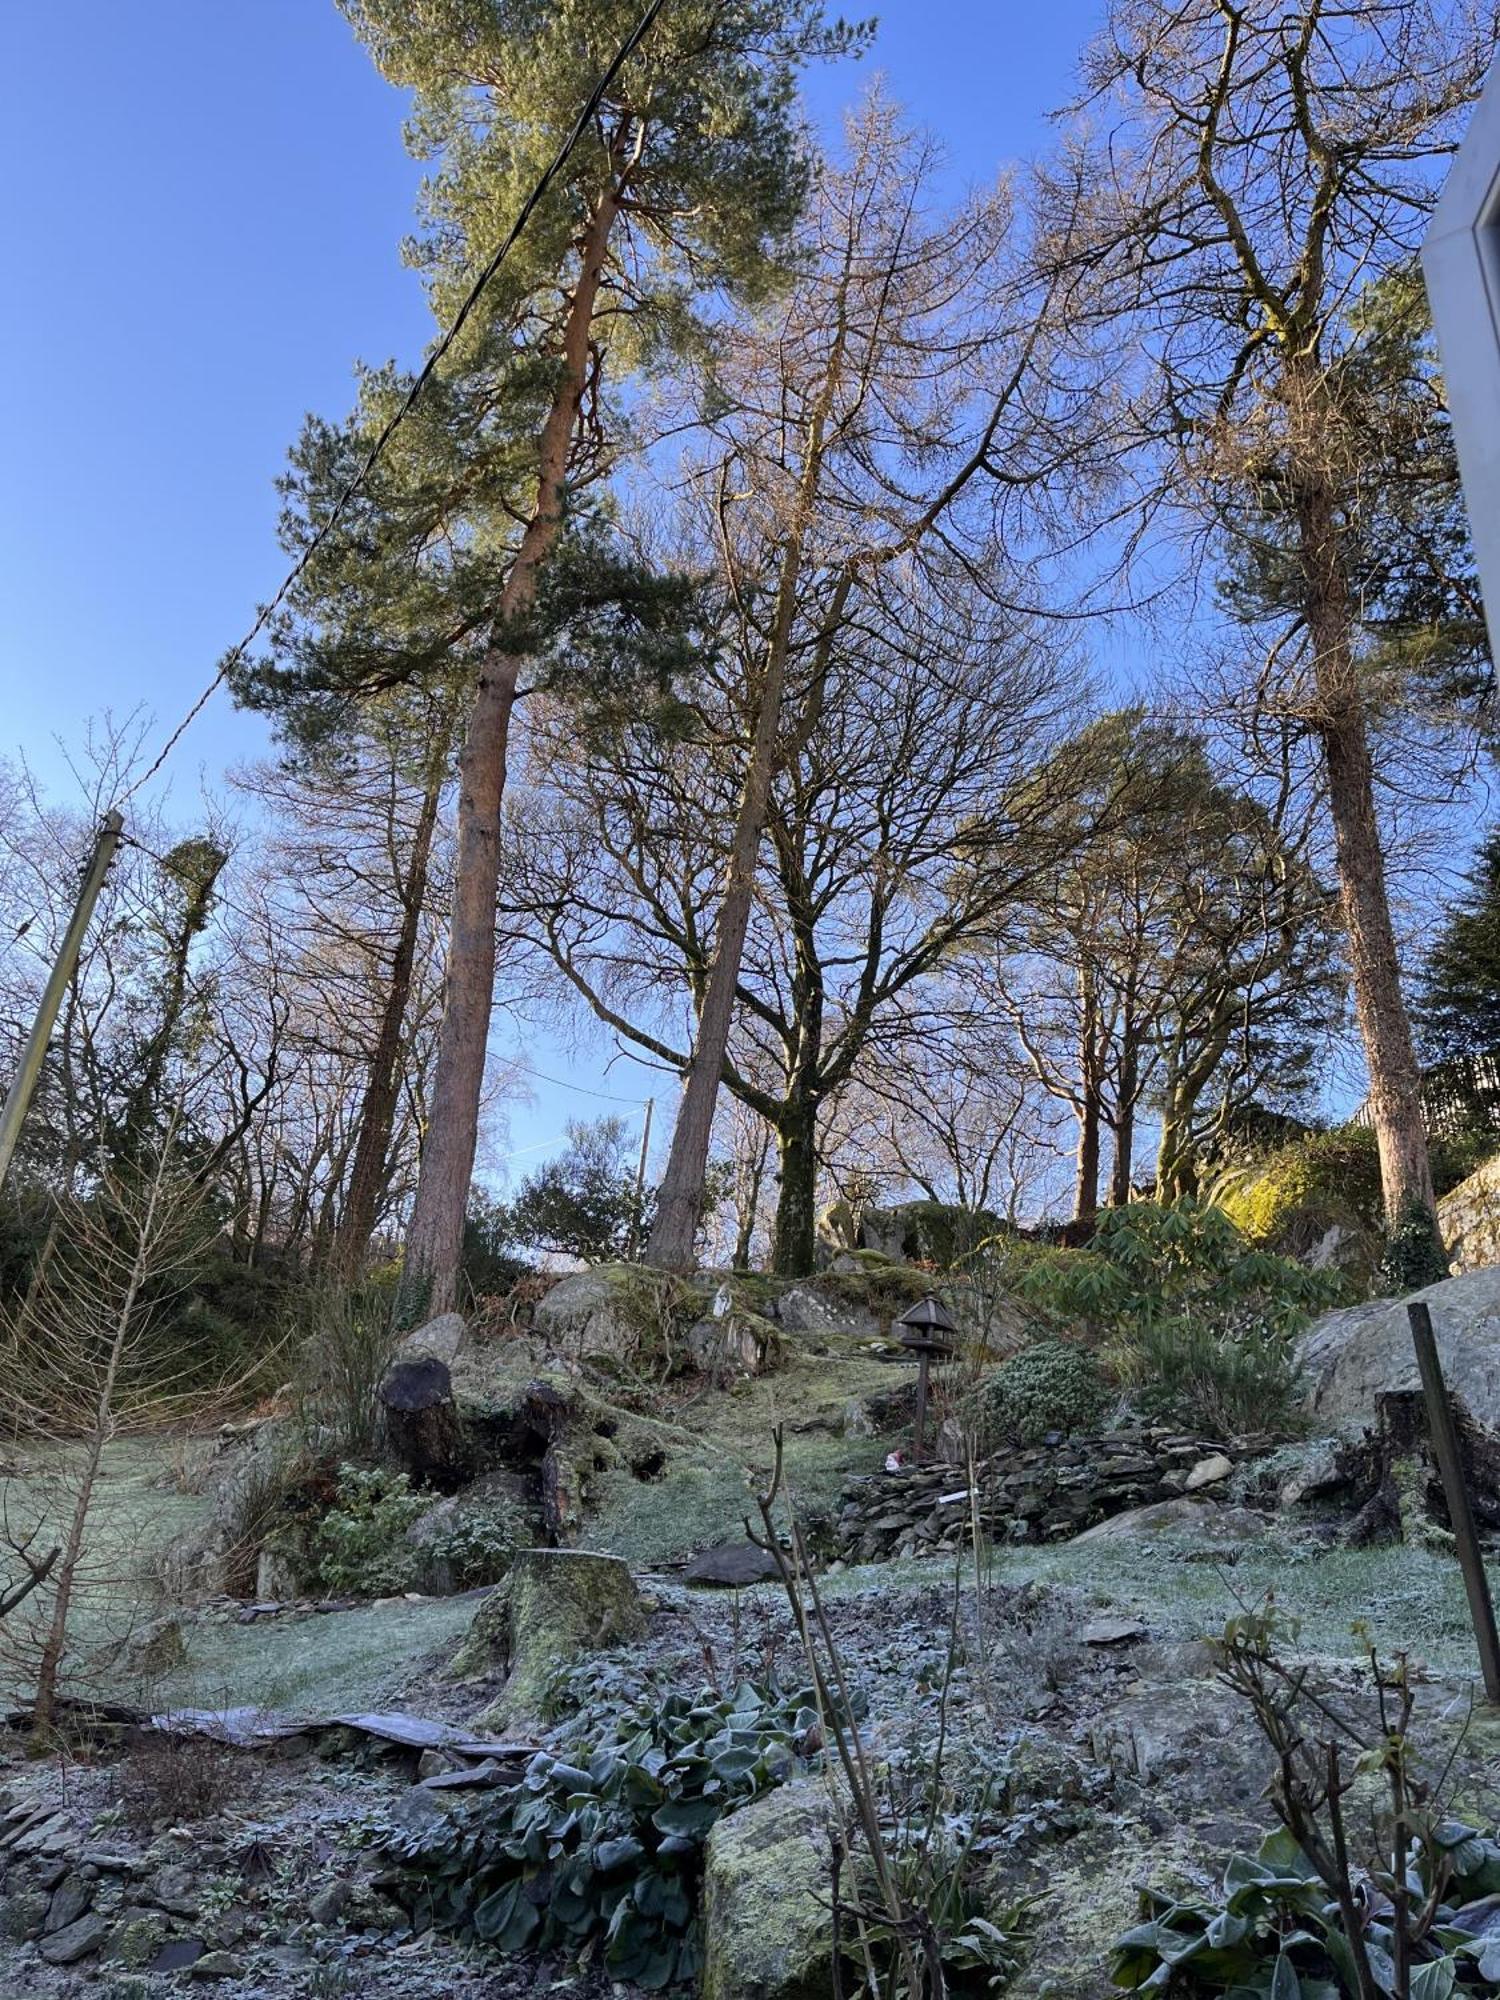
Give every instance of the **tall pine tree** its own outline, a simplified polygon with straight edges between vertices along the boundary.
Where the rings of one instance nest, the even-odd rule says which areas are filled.
[[[338,641],[260,681],[262,699],[311,699],[319,713],[408,671],[461,673],[469,712],[459,761],[454,892],[441,1032],[406,1258],[406,1312],[441,1309],[453,1301],[475,1145],[494,982],[500,819],[513,711],[536,651],[550,572],[580,515],[584,495],[631,441],[621,386],[710,341],[725,299],[755,299],[775,286],[783,244],[804,200],[808,169],[795,92],[805,62],[858,48],[864,32],[824,21],[821,0],[672,0],[620,74],[443,365],[440,382],[320,569],[327,590],[349,592],[332,624]],[[636,0],[388,0],[340,0],[384,76],[415,98],[408,141],[434,167],[424,188],[424,226],[410,253],[426,274],[435,315],[447,322],[641,14]],[[352,425],[314,428],[301,453],[318,474],[302,498],[309,532],[337,489],[328,472],[353,458],[401,385],[388,374],[369,377]],[[383,571],[400,579],[393,599],[371,587]]]
[[[1425,1049],[1436,1061],[1470,1057],[1500,1052],[1500,828],[1491,829],[1467,878],[1468,890],[1448,912],[1429,955],[1420,991],[1417,1014]]]

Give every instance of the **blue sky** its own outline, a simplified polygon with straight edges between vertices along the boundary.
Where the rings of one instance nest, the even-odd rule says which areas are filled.
[[[0,756],[23,752],[60,792],[70,782],[54,739],[78,742],[89,715],[143,708],[171,727],[280,577],[272,483],[305,411],[345,408],[353,358],[415,360],[431,329],[415,278],[398,261],[418,176],[400,141],[401,108],[328,0],[57,0],[3,9],[0,52],[9,89],[0,138],[1,381],[6,393],[0,508]],[[1103,0],[888,0],[872,62],[815,77],[809,94],[817,118],[830,123],[876,68],[894,97],[945,140],[956,180],[979,180],[1046,143],[1046,113],[1071,94],[1078,51],[1102,18]],[[173,793],[188,813],[199,789],[266,746],[264,727],[218,696],[173,760]],[[509,1132],[518,1173],[547,1155],[566,1118],[622,1108],[539,1083],[533,1104],[512,1107]],[[534,1066],[634,1099],[662,1089],[661,1078],[599,1050],[576,1052],[533,1037]]]

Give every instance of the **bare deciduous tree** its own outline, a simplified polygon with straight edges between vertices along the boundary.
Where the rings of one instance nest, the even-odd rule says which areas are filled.
[[[1361,463],[1347,361],[1360,294],[1373,280],[1409,264],[1466,107],[1476,96],[1495,46],[1495,12],[1400,0],[1352,9],[1315,0],[1118,0],[1086,66],[1090,93],[1066,167],[1050,181],[1060,263],[1074,274],[1064,309],[1073,328],[1101,328],[1127,379],[1130,419],[1164,481],[1147,470],[1147,508],[1197,511],[1219,553],[1246,535],[1264,542],[1273,519],[1292,606],[1270,645],[1261,690],[1312,730],[1322,750],[1358,1020],[1364,1044],[1388,1216],[1414,1203],[1431,1211],[1433,1193],[1382,849],[1371,722],[1385,691],[1366,674],[1358,616],[1359,577],[1350,561],[1362,518]]]

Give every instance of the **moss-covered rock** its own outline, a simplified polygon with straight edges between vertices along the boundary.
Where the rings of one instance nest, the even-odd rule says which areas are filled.
[[[1007,1228],[1003,1218],[991,1211],[932,1200],[918,1200],[882,1208],[867,1208],[860,1219],[858,1241],[861,1248],[875,1250],[893,1260],[921,1263],[939,1270],[949,1270],[984,1242]]]
[[[704,1286],[635,1264],[602,1264],[564,1277],[536,1304],[535,1331],[553,1352],[573,1362],[666,1374],[685,1357],[688,1330],[707,1312],[710,1301]]]
[[[821,1784],[810,1780],[792,1783],[766,1794],[713,1827],[707,1844],[702,1906],[703,1944],[701,2000],[825,2000],[831,1989],[831,1926],[828,1905],[832,1877],[828,1794]]]
[[[1307,1256],[1331,1227],[1339,1227],[1362,1256],[1378,1243],[1385,1226],[1377,1144],[1372,1127],[1347,1126],[1307,1135],[1273,1151],[1244,1170],[1235,1172],[1218,1194],[1218,1203],[1252,1241],[1288,1255]],[[1445,1198],[1475,1172],[1492,1140],[1483,1134],[1435,1135],[1430,1148],[1434,1185],[1440,1198]]]
[[[642,1638],[646,1628],[645,1611],[627,1565],[615,1557],[573,1550],[531,1550],[520,1553],[504,1583],[483,1602],[451,1668],[462,1679],[505,1668],[508,1677],[500,1697],[479,1720],[482,1727],[515,1726],[545,1720],[558,1671],[584,1654]]]
[[[695,1322],[686,1335],[686,1356],[693,1366],[716,1380],[761,1374],[775,1367],[783,1350],[783,1338],[779,1326],[759,1312],[748,1310],[726,1299],[725,1308]]]
[[[150,1966],[159,1953],[168,1935],[168,1926],[165,1918],[156,1912],[137,1908],[127,1912],[110,1932],[102,1951],[105,1961],[132,1970],[139,1970]]]
[[[1439,1222],[1454,1274],[1500,1263],[1500,1154],[1495,1155],[1441,1199],[1438,1209]]]

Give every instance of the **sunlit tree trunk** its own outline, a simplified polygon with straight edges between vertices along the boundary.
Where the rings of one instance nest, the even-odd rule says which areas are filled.
[[[510,727],[523,659],[502,646],[490,654],[481,668],[459,763],[455,880],[441,1024],[412,1217],[408,1226],[400,1312],[407,1319],[451,1309],[456,1296],[465,1215],[475,1155],[496,965],[496,904],[499,876],[501,819]],[[587,380],[594,313],[619,198],[611,194],[599,207],[581,240],[580,267],[562,339],[558,389],[539,438],[537,498],[497,608],[500,633],[533,605],[542,571],[562,532],[570,451]]]
[[[404,883],[400,886],[401,918],[365,1088],[357,1117],[357,1140],[344,1203],[334,1237],[332,1263],[342,1277],[353,1278],[363,1262],[375,1224],[380,1195],[389,1167],[389,1151],[402,1082],[402,1052],[422,921],[426,905],[433,838],[447,766],[447,742],[431,761],[413,836]]]
[[[1295,468],[1298,547],[1305,590],[1305,616],[1312,653],[1315,700],[1313,720],[1324,754],[1357,1019],[1366,1055],[1371,1116],[1378,1144],[1386,1218],[1393,1225],[1411,1203],[1435,1213],[1435,1198],[1420,1099],[1420,1076],[1401,984],[1399,956],[1390,910],[1366,716],[1354,654],[1354,613],[1336,503],[1330,483],[1316,462]],[[1328,447],[1334,431],[1333,413],[1325,409],[1321,380],[1311,362],[1286,367],[1295,454],[1302,440]]]

